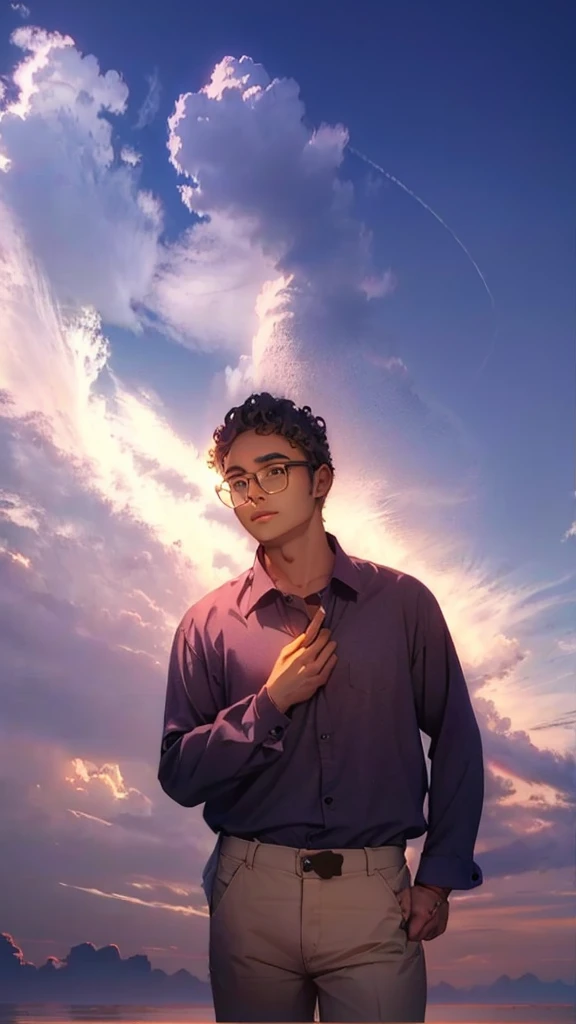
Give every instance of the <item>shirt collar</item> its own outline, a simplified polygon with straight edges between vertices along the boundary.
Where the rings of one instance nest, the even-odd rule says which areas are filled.
[[[244,605],[243,614],[247,617],[265,595],[276,588],[265,568],[262,560],[264,551],[263,545],[259,545],[257,549],[252,567],[247,576],[247,587],[242,589],[237,602]],[[335,555],[335,559],[330,582],[334,579],[337,579],[358,594],[360,587],[360,573],[358,568],[341,547],[335,535],[327,532],[326,534],[329,544]]]

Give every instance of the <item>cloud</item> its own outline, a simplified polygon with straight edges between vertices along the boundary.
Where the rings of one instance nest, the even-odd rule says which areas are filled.
[[[65,304],[94,306],[106,320],[134,329],[139,323],[133,307],[144,299],[154,271],[163,216],[159,203],[138,186],[137,168],[116,155],[110,116],[120,116],[126,110],[128,90],[117,71],[101,74],[96,58],[79,54],[70,37],[33,28],[19,28],[11,38],[26,54],[13,76],[19,98],[5,106],[0,119],[0,146],[9,169],[0,177],[0,199],[7,205],[37,257],[49,270],[51,283]]]
[[[148,88],[145,98],[138,112],[135,128],[140,130],[151,123],[155,118],[159,110],[161,91],[161,86],[158,74],[158,70],[155,68],[151,75],[146,76]]]
[[[398,494],[418,477],[424,492],[430,485],[447,490],[474,485],[477,444],[461,421],[420,390],[408,372],[391,372],[390,360],[399,359],[384,340],[384,307],[400,284],[392,270],[375,264],[371,232],[359,217],[354,185],[344,177],[343,162],[349,134],[343,125],[309,127],[297,84],[291,79],[270,79],[264,68],[247,57],[227,57],[216,66],[206,87],[180,95],[170,120],[169,150],[175,169],[189,180],[181,190],[184,202],[196,216],[240,221],[250,246],[265,255],[270,264],[266,279],[260,282],[256,307],[258,322],[239,355],[215,377],[214,390],[225,390],[230,403],[254,389],[283,393],[303,405],[313,393],[316,405],[325,419],[338,418],[342,407],[349,409],[347,451],[360,450],[366,431],[370,430],[373,460],[386,475],[389,489]],[[369,352],[383,361],[376,373]],[[243,328],[253,327],[253,320],[241,318]],[[350,417],[359,431],[351,436]]]
[[[210,351],[220,346],[238,354],[256,328],[255,299],[274,266],[259,244],[251,241],[250,218],[231,217],[214,211],[210,219],[191,226],[172,243],[162,241],[163,213],[159,199],[139,186],[143,157],[127,142],[115,143],[128,104],[128,87],[116,71],[101,72],[96,58],[80,54],[71,38],[31,27],[14,32],[12,39],[26,54],[12,76],[18,95],[0,114],[0,154],[8,170],[0,178],[0,200],[12,218],[12,228],[29,246],[39,260],[59,301],[70,308],[91,307],[108,323],[133,329],[154,328],[195,350]],[[154,76],[142,116],[150,116],[160,88]]]
[[[256,306],[257,295],[274,269],[273,264],[259,245],[251,240],[253,229],[248,218],[234,217],[218,212],[187,230],[173,243],[162,247],[153,281],[145,301],[155,318],[159,317],[166,335],[196,351],[210,351],[220,348],[240,354],[257,329],[258,321]],[[153,324],[154,320],[147,320],[146,311],[142,311],[143,320]]]
[[[23,20],[27,20],[30,16],[31,13],[29,8],[23,3],[19,3],[12,2],[10,5],[12,10],[16,12]]]
[[[126,894],[121,894],[114,892],[107,893],[100,890],[78,886],[69,886],[65,883],[60,883],[67,888],[73,888],[79,891],[107,899],[111,899],[153,909],[158,909],[187,916],[195,916],[207,919],[209,915],[207,907],[199,908],[189,904],[178,904],[156,900],[145,900],[141,898]]]
[[[568,529],[563,536],[562,540],[565,541],[572,538],[576,537],[576,519]]]
[[[154,971],[147,956],[139,954],[123,959],[117,945],[108,943],[97,949],[90,941],[73,946],[64,958],[49,957],[42,967],[36,968],[33,963],[25,961],[23,953],[9,933],[0,933],[0,978],[3,992],[13,1000],[32,997],[38,1001],[52,1002],[56,999],[96,1002],[104,991],[122,1002],[133,1001],[144,996],[153,1003],[187,999],[195,1003],[210,1000],[210,988],[185,970],[171,977],[160,970]]]
[[[227,57],[215,67],[209,84],[195,93],[182,94],[169,121],[169,149],[174,167],[192,183],[183,196],[188,207],[198,215],[223,213],[251,220],[251,236],[275,259],[279,272],[301,275],[305,268],[313,268],[307,288],[331,293],[336,298],[343,288],[348,301],[373,274],[369,231],[353,216],[353,187],[338,176],[349,134],[343,126],[322,125],[314,131],[306,126],[297,84],[291,79],[270,79],[264,68],[247,57]]]
[[[99,766],[86,761],[82,758],[74,758],[72,762],[72,773],[65,779],[73,786],[76,791],[85,793],[96,786],[103,787],[116,803],[121,803],[127,813],[146,816],[150,816],[152,805],[151,801],[135,787],[126,785],[118,764],[106,764]]]
[[[237,538],[233,522],[211,522],[214,476],[205,465],[204,454],[179,438],[167,425],[158,406],[128,390],[107,368],[109,347],[95,314],[82,314],[67,320],[54,302],[50,289],[13,225],[5,234],[4,260],[0,266],[0,292],[3,302],[0,368],[4,399],[0,407],[2,504],[0,508],[0,642],[6,679],[3,724],[32,740],[40,736],[68,746],[71,756],[95,762],[112,759],[121,748],[125,757],[147,758],[159,741],[166,652],[173,630],[187,603],[229,576],[230,563],[241,572],[248,546]],[[110,718],[110,703],[119,700],[130,710],[130,729],[121,715]],[[77,687],[81,665],[83,686]]]
[[[126,145],[122,147],[120,154],[120,159],[125,163],[133,167],[139,165],[142,156],[131,147]]]

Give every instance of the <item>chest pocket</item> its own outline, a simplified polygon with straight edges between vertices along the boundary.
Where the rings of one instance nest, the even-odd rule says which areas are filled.
[[[386,671],[384,665],[379,664],[372,659],[365,659],[364,663],[359,660],[352,662],[348,661],[345,670],[345,681],[350,690],[359,697],[382,699],[387,689]]]

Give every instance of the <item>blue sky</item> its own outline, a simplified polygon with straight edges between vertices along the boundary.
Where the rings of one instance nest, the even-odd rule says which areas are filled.
[[[47,948],[64,953],[76,936],[120,942],[124,954],[146,940],[160,966],[204,969],[205,917],[197,880],[210,839],[196,810],[187,819],[159,793],[154,773],[168,648],[175,623],[196,597],[246,568],[254,551],[216,500],[204,455],[225,411],[255,389],[281,390],[326,418],[338,473],[326,520],[348,552],[413,572],[437,593],[461,654],[486,743],[489,799],[477,854],[490,880],[475,903],[456,897],[453,934],[430,952],[433,972],[459,985],[492,979],[494,971],[478,908],[507,928],[503,949],[510,974],[541,966],[522,921],[531,913],[556,938],[548,976],[568,976],[562,937],[571,846],[574,569],[573,390],[575,98],[569,48],[576,19],[568,4],[312,4],[220,4],[205,8],[169,1],[142,6],[47,2],[0,9],[0,70],[5,91],[0,129],[0,227],[3,243],[0,384],[12,401],[3,407],[1,584],[6,613],[0,644],[10,674],[8,731],[0,768],[7,787],[5,814],[14,816],[14,887],[4,926],[35,960]],[[23,918],[20,899],[30,885],[21,852],[42,821],[46,870],[35,880],[36,916]],[[144,884],[158,893],[128,906],[109,893],[140,892]],[[185,952],[185,926],[196,924],[194,954]],[[102,907],[112,904],[120,917],[113,935]],[[348,142],[386,172],[381,174],[351,151]],[[67,856],[53,855],[52,828]],[[195,844],[190,880],[190,819]],[[544,892],[539,867],[547,856]]]

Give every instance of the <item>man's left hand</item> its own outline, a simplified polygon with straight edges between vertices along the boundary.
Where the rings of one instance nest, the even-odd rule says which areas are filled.
[[[434,910],[435,903],[441,898],[440,894],[431,889],[422,887],[418,885],[414,885],[408,890],[410,895],[410,910],[407,922],[407,931],[408,939],[412,941],[429,941],[443,934],[447,926],[449,915],[449,905],[447,900]]]

